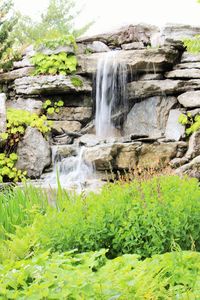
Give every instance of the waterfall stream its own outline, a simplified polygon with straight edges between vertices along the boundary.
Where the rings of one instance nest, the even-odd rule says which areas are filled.
[[[98,62],[96,78],[96,107],[95,122],[96,136],[100,141],[106,138],[115,137],[117,131],[120,132],[119,128],[127,110],[126,93],[127,71],[126,66],[119,62],[118,57],[118,51],[110,51],[112,52],[105,53]],[[52,146],[52,152],[53,170],[45,179],[45,183],[50,186],[56,186],[57,178],[57,174],[59,174],[59,180],[62,186],[66,188],[75,187],[76,190],[80,191],[85,187],[87,182],[91,180],[95,181],[96,173],[93,165],[84,161],[84,155],[85,147],[76,143],[76,156],[71,156],[64,158],[61,156],[57,155],[57,146]]]

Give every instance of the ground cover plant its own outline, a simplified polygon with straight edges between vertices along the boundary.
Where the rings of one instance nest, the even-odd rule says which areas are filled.
[[[59,187],[58,191],[51,190],[45,191],[31,186],[27,183],[23,188],[10,188],[0,192],[0,299],[197,299],[200,294],[200,257],[198,252],[200,248],[199,238],[200,232],[200,193],[199,184],[196,179],[180,178],[176,176],[162,176],[146,181],[136,180],[130,183],[119,183],[106,185],[99,194],[77,195],[68,193]]]

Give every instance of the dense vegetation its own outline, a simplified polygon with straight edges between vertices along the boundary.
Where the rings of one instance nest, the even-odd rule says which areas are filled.
[[[77,195],[68,193],[59,187],[58,191],[45,191],[28,185],[24,187],[5,190],[0,193],[0,267],[1,271],[0,280],[0,295],[2,299],[195,299],[199,294],[200,255],[195,252],[200,250],[199,236],[200,232],[200,190],[197,180],[172,176],[155,178],[145,182],[136,180],[131,183],[120,183],[112,185],[107,184],[99,194]]]

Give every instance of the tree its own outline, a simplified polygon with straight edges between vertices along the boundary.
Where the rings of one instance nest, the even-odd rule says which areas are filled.
[[[41,13],[41,18],[39,22],[34,21],[29,17],[25,16],[21,16],[19,23],[15,30],[15,36],[18,37],[18,41],[21,45],[22,43],[28,44],[33,43],[39,40],[46,39],[52,39],[64,36],[68,34],[72,34],[78,36],[85,32],[89,28],[93,22],[88,23],[82,28],[78,30],[74,30],[74,19],[79,15],[80,11],[77,11],[75,1],[73,0],[50,0],[46,11],[42,15]]]
[[[12,29],[16,22],[16,18],[12,16],[10,16],[10,12],[13,4],[11,0],[0,0],[0,69],[8,63],[7,61],[7,57],[10,56],[11,51],[11,47],[14,41],[12,40],[11,35]]]

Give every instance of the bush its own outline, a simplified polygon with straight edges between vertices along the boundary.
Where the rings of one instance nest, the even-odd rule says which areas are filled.
[[[36,300],[43,299],[69,299],[74,300],[81,299],[96,300],[100,299],[143,300],[153,299],[157,300],[180,299],[199,299],[200,283],[200,254],[193,252],[179,252],[167,253],[163,255],[157,255],[151,258],[141,261],[137,255],[125,255],[109,261],[105,256],[105,249],[98,252],[78,254],[69,253],[55,254],[51,255],[47,252],[26,260],[19,261],[14,263],[10,262],[0,266],[0,299],[32,299]]]
[[[4,259],[2,253],[6,253],[6,257],[17,258],[19,250],[17,245],[18,241],[25,244],[20,254],[21,259],[34,251],[36,253],[50,249],[54,252],[68,251],[76,248],[78,252],[95,251],[103,248],[108,249],[107,256],[110,258],[116,257],[125,253],[132,253],[140,255],[143,258],[151,256],[155,254],[169,252],[174,243],[178,244],[183,250],[195,249],[200,251],[200,225],[199,221],[200,217],[200,191],[198,182],[194,179],[181,179],[172,175],[171,177],[160,177],[144,182],[135,181],[130,184],[124,184],[106,185],[100,194],[90,194],[86,197],[82,196],[69,196],[63,192],[57,204],[57,209],[51,207],[47,208],[45,214],[40,213],[36,214],[32,225],[22,229],[18,227],[15,235],[11,236],[9,241],[5,242],[0,257]],[[23,238],[26,236],[31,240],[31,242]],[[14,249],[18,249],[16,254]]]

